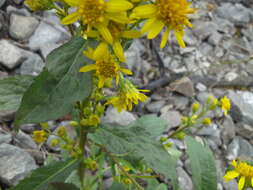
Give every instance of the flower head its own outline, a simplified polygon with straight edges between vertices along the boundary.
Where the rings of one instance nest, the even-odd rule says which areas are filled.
[[[120,62],[124,62],[126,61],[124,53],[124,50],[121,44],[123,39],[132,39],[137,38],[141,36],[141,32],[137,30],[134,30],[126,28],[127,25],[118,23],[112,21],[110,22],[109,23],[108,28],[112,36],[112,48],[114,52],[115,56],[116,55]],[[108,43],[100,34],[100,33],[94,30],[90,30],[92,31],[88,31],[84,32],[84,38],[90,37],[95,38],[97,38]]]
[[[131,111],[133,106],[133,104],[138,104],[140,100],[142,102],[143,102],[147,100],[148,97],[144,94],[140,92],[148,92],[148,90],[141,90],[136,88],[129,80],[125,79],[124,80],[121,85],[118,93],[117,96],[111,98],[107,103],[107,104],[111,104],[115,107],[116,107],[118,112],[120,112],[123,110],[127,110]]]
[[[94,27],[100,33],[107,42],[111,44],[113,40],[110,32],[107,26],[109,21],[112,20],[119,23],[128,23],[129,21],[128,17],[127,16],[126,11],[132,8],[133,6],[131,3],[126,0],[90,0],[65,0],[65,2],[71,6],[76,7],[77,7],[77,11],[66,16],[62,21],[63,24],[70,24],[75,22],[79,20],[83,23],[81,24],[87,25],[87,29],[90,30]]]
[[[104,84],[107,82],[111,83],[114,78],[116,79],[116,83],[118,83],[119,79],[119,75],[121,71],[127,74],[131,74],[133,73],[129,70],[124,68],[121,68],[119,64],[113,55],[110,54],[106,43],[101,43],[97,48],[95,51],[93,49],[89,49],[85,52],[84,52],[87,57],[95,61],[95,64],[90,64],[85,66],[80,69],[80,72],[87,72],[93,70],[95,70],[99,81],[98,86],[100,88],[104,87]]]
[[[164,32],[160,46],[162,48],[166,45],[167,39],[168,41],[170,31],[173,30],[175,34],[176,38],[178,42],[181,47],[185,47],[185,44],[183,40],[184,32],[185,27],[193,27],[188,18],[188,14],[191,14],[195,12],[196,9],[190,8],[191,3],[186,0],[155,0],[155,2],[151,4],[140,5],[133,10],[133,14],[130,16],[133,18],[142,19],[140,18],[148,19],[141,31],[144,33],[148,31],[147,39],[152,39],[156,37],[162,30],[165,26],[166,31]]]
[[[240,162],[239,160],[238,164],[235,160],[232,161],[232,165],[234,168],[234,170],[228,171],[224,177],[225,181],[229,181],[233,179],[238,177],[239,181],[238,185],[238,189],[241,190],[246,186],[250,186],[253,187],[253,166],[252,166],[245,162]]]
[[[226,97],[228,96],[224,96],[220,101],[221,103],[221,107],[224,113],[224,115],[227,115],[228,111],[231,109],[231,105],[230,100]]]
[[[43,130],[38,130],[33,132],[33,136],[32,137],[35,142],[40,143],[44,142],[47,138],[47,133]]]

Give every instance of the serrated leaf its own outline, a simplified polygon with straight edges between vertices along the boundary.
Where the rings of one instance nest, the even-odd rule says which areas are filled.
[[[135,127],[137,126],[145,129],[152,137],[156,138],[162,134],[164,132],[165,132],[168,127],[168,122],[164,120],[153,115],[147,115],[143,116],[137,120],[133,122],[129,125],[126,127]]]
[[[69,183],[57,182],[53,182],[55,183],[50,183],[50,186],[48,190],[79,190],[79,188],[78,188],[74,185]]]
[[[81,38],[74,38],[69,42],[52,52],[47,59],[47,65],[44,71],[37,77],[35,81],[25,93],[20,107],[17,113],[15,124],[16,125],[27,123],[37,123],[60,118],[71,111],[75,102],[84,99],[90,95],[92,87],[92,79],[90,73],[80,73],[79,68],[89,61],[83,55],[83,51],[87,45],[86,41]]]
[[[44,167],[39,168],[33,171],[30,177],[26,178],[20,182],[17,186],[10,189],[11,190],[47,190],[50,183],[55,182],[63,182],[73,170],[77,168],[79,161],[77,160],[70,160],[66,161],[59,161],[51,164]]]
[[[34,76],[22,75],[19,76],[9,77],[2,80],[0,80],[0,111],[15,111],[17,110],[19,106],[24,93],[32,83],[34,79]]]
[[[208,190],[217,190],[217,176],[215,164],[215,161],[212,153],[208,146],[204,146],[196,141],[191,137],[186,137],[187,151],[188,156],[189,154],[191,168],[192,172],[192,178],[195,190],[206,190],[208,187]]]
[[[128,127],[116,126],[111,127],[107,126],[103,126],[94,134],[90,138],[97,143],[102,145],[106,147],[110,152],[118,154],[124,154],[128,153],[131,156],[136,156],[142,158],[145,162],[147,166],[153,169],[158,173],[163,174],[166,178],[171,180],[175,190],[179,189],[178,188],[177,178],[176,171],[176,160],[165,151],[161,144],[154,140],[153,136],[142,127],[138,126],[134,126],[130,124],[131,127],[127,126]]]

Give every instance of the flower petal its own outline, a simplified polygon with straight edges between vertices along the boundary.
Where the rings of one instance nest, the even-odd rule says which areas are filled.
[[[121,62],[125,62],[126,61],[125,58],[124,52],[120,42],[121,41],[117,40],[113,43],[113,48],[114,52]]]
[[[122,37],[125,38],[131,39],[135,38],[139,38],[141,36],[141,32],[137,30],[126,30],[128,31],[123,31],[122,33]]]
[[[158,19],[153,18],[152,19],[148,19],[144,25],[141,30],[141,33],[144,33],[150,30],[150,29],[157,20]]]
[[[175,33],[176,38],[178,43],[180,46],[180,47],[185,48],[186,46],[183,40],[183,37],[184,33],[185,32],[181,31],[176,30]]]
[[[234,160],[232,161],[232,165],[235,169],[237,167],[237,163],[236,160]]]
[[[132,75],[133,74],[131,70],[123,68],[120,68],[120,71],[128,75]]]
[[[242,176],[239,180],[238,186],[238,190],[242,190],[245,184],[245,176]]]
[[[65,17],[61,20],[61,24],[62,24],[66,25],[71,24],[75,22],[79,19],[80,19],[80,16],[78,12],[73,12],[75,13],[72,13]]]
[[[80,1],[82,0],[64,0],[64,2],[65,2],[69,5],[73,7],[78,7],[80,5]]]
[[[110,1],[106,2],[106,12],[110,12],[112,13],[125,11],[130,9],[133,8],[133,4],[125,0],[108,0]]]
[[[160,48],[164,48],[168,40],[170,32],[171,31],[167,28],[162,37],[161,43],[160,44]]]
[[[112,20],[118,23],[120,23],[125,24],[130,22],[130,19],[128,18],[126,13],[125,12],[121,12],[119,13],[107,13],[106,16],[109,20]]]
[[[108,54],[108,47],[107,43],[103,42],[101,42],[97,47],[94,52],[93,57],[95,60],[100,60],[105,56]]]
[[[86,65],[82,67],[81,67],[79,71],[82,72],[88,72],[94,70],[98,69],[96,68],[98,67],[94,64],[88,64],[90,65]]]
[[[224,177],[224,180],[227,181],[231,180],[239,176],[239,173],[235,171],[228,171]]]
[[[165,24],[161,21],[159,20],[157,20],[157,23],[156,21],[153,25],[152,23],[152,28],[148,34],[147,38],[150,39],[152,39],[156,37],[161,31]]]
[[[157,9],[155,5],[151,4],[146,4],[148,5],[143,5],[136,7],[133,11],[132,16],[131,14],[130,18],[150,18],[154,17],[157,11]]]
[[[253,188],[253,176],[251,179],[251,185]]]
[[[106,42],[109,42],[107,43],[112,44],[113,40],[113,38],[109,30],[106,26],[101,24],[97,24],[95,27],[97,28],[99,32],[102,36]]]

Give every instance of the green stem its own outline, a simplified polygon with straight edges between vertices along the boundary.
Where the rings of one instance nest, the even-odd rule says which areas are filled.
[[[124,175],[128,177],[136,187],[139,190],[144,190],[144,188],[138,184],[134,178],[126,171],[125,170],[118,161],[116,157],[111,154],[111,152],[110,152],[103,146],[99,144],[95,143],[94,144],[98,146],[102,149],[102,151],[106,153],[118,167]]]
[[[81,184],[81,188],[84,189],[84,185],[85,171],[84,158],[85,160],[85,146],[87,139],[87,133],[85,131],[83,126],[80,126],[80,140],[79,147],[81,151],[81,155],[82,157],[81,161],[79,165],[79,175]]]

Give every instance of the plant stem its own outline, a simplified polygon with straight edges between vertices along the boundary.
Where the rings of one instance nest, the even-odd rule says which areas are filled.
[[[122,172],[122,173],[130,179],[137,188],[139,190],[144,190],[144,188],[140,186],[132,176],[126,171],[124,169],[120,164],[115,156],[111,155],[113,154],[111,153],[103,146],[99,144],[95,143],[95,145],[99,146],[102,150],[103,151],[107,154],[118,167]]]
[[[87,139],[87,131],[86,133],[83,126],[80,126],[80,140],[79,147],[81,151],[81,155],[82,157],[81,161],[79,165],[79,175],[81,184],[81,188],[84,189],[84,184],[85,170],[85,166],[83,160],[84,162],[85,154],[85,146]]]

